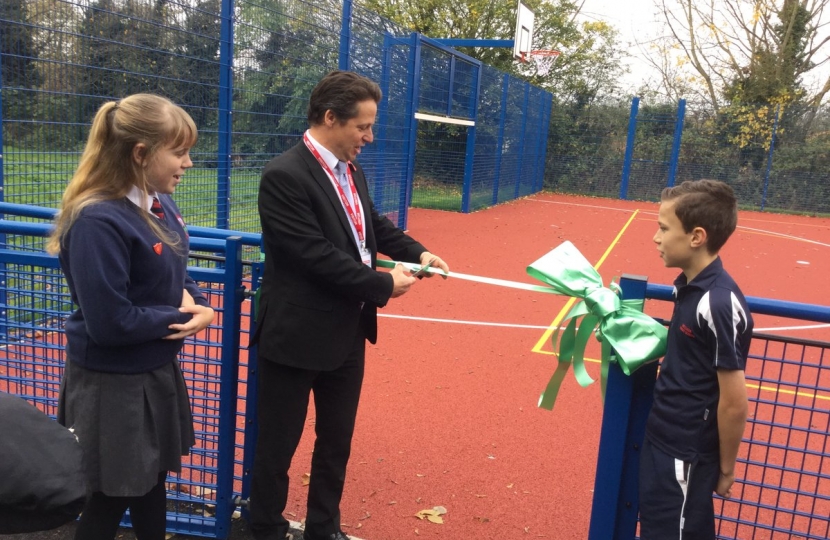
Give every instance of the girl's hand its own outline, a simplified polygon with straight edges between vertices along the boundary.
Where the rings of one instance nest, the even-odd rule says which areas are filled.
[[[178,310],[184,313],[190,313],[194,316],[187,323],[179,324],[171,324],[168,328],[177,332],[163,338],[168,340],[181,339],[193,335],[208,327],[213,322],[214,316],[214,311],[211,307],[201,306],[194,303],[191,305],[183,305]],[[192,298],[185,290],[185,295],[193,302]]]

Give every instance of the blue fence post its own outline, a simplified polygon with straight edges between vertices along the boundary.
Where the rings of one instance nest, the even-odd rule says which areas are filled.
[[[470,213],[470,203],[475,161],[476,125],[472,125],[467,128],[467,134],[465,160],[465,165],[462,196],[462,213]],[[475,95],[472,101],[473,106],[472,117],[478,121],[477,115],[480,92],[481,92],[482,67],[480,63],[477,67],[477,72],[475,88]]]
[[[4,153],[3,124],[4,122],[2,65],[3,55],[0,53],[0,203],[5,202]],[[6,265],[3,261],[0,265],[0,306],[7,306],[7,282]],[[7,310],[0,308],[0,336],[4,341],[7,337]],[[6,233],[0,233],[0,245],[6,247]],[[0,219],[4,219],[5,215],[0,212]]]
[[[501,107],[498,134],[498,145],[495,165],[493,189],[492,205],[498,204],[498,199],[500,180],[501,167],[503,154],[504,138],[507,108],[510,77],[506,72],[503,76],[503,84],[501,100]]]
[[[216,228],[230,228],[230,209],[231,143],[232,121],[233,77],[233,38],[234,16],[234,0],[222,0],[221,11],[220,40],[220,68],[218,118],[218,137],[216,215]]]
[[[636,135],[637,119],[638,110],[640,101],[638,97],[634,97],[631,104],[627,140],[620,189],[620,199],[626,200],[627,196],[628,187]]]
[[[340,36],[339,49],[338,66],[340,70],[348,70],[350,63],[351,24],[353,9],[353,4],[352,0],[344,0],[342,12],[341,29]]]
[[[230,534],[231,515],[235,506],[233,490],[235,458],[236,426],[236,415],[238,394],[239,356],[241,307],[244,291],[242,287],[242,239],[237,236],[226,238],[222,310],[222,329],[219,419],[216,510],[216,538],[225,539]]]
[[[685,99],[680,99],[678,105],[677,116],[669,166],[667,186],[672,188],[675,184],[682,136],[684,124],[686,101]]]
[[[611,364],[608,376],[602,422],[589,533],[588,540],[631,540],[635,535],[638,511],[638,477],[640,450],[644,436],[646,419],[652,403],[658,363],[650,362],[627,377],[616,362]],[[623,275],[620,284],[624,299],[645,299],[647,281],[644,277]]]
[[[411,35],[411,48],[409,57],[410,93],[407,105],[407,116],[410,122],[408,137],[408,158],[406,184],[406,189],[402,190],[402,194],[399,215],[403,216],[398,225],[405,230],[408,218],[408,209],[411,203],[414,179],[414,171],[416,147],[418,130],[418,120],[414,117],[419,105],[420,91],[421,36],[415,31]]]
[[[383,42],[381,76],[379,83],[382,94],[382,99],[378,106],[375,138],[373,146],[375,151],[382,158],[377,160],[373,177],[373,193],[372,197],[374,201],[380,201],[383,192],[384,184],[388,181],[386,177],[387,168],[385,159],[387,143],[387,128],[389,121],[389,112],[390,85],[392,54],[392,48],[394,44],[394,38],[388,33],[384,31]]]
[[[248,499],[250,494],[251,476],[256,444],[258,436],[258,414],[257,410],[258,388],[258,348],[249,344],[248,348],[245,402],[244,445],[243,450],[241,499]],[[251,269],[251,291],[254,295],[251,302],[251,310],[249,330],[249,336],[253,336],[256,331],[256,320],[258,304],[256,303],[257,293],[264,270],[264,262],[252,262]],[[247,503],[243,507],[243,513],[247,514]]]
[[[761,205],[761,211],[765,210],[769,180],[773,158],[775,140],[777,132],[777,126],[779,121],[779,117],[781,105],[778,103],[773,129],[771,136],[767,165],[765,173],[764,184]]]

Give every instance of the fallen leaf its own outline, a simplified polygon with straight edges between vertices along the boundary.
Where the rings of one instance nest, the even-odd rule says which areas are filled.
[[[422,520],[425,518],[429,521],[433,523],[439,524],[443,524],[443,518],[440,516],[447,513],[446,507],[440,506],[436,506],[431,509],[427,509],[419,511],[415,516]]]
[[[308,486],[310,483],[310,473],[304,473],[302,477],[302,485],[304,486]]]

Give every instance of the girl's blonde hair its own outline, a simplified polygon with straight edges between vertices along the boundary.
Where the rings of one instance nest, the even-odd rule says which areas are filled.
[[[189,148],[195,145],[198,135],[196,126],[191,117],[181,108],[165,98],[150,94],[135,94],[118,101],[108,102],[102,105],[95,115],[87,142],[76,171],[64,192],[54,231],[46,244],[47,251],[54,254],[60,251],[62,240],[83,209],[92,204],[103,201],[124,198],[134,185],[147,197],[150,191],[143,166],[152,161],[159,150],[165,148]],[[168,246],[177,247],[181,239],[164,230],[149,212],[141,212],[142,217],[158,237]],[[136,144],[145,144],[146,150],[140,164],[132,156]]]

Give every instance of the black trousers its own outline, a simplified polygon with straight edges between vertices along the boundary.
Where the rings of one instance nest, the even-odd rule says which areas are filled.
[[[716,487],[719,473],[719,461],[714,459],[685,462],[674,458],[655,447],[647,437],[642,446],[639,475],[640,517],[640,540],[715,540],[715,524],[713,500],[713,492]]]
[[[289,527],[283,514],[287,501],[289,484],[288,471],[305,426],[310,393],[313,392],[316,412],[315,441],[312,460],[305,529],[310,536],[325,536],[340,531],[340,505],[364,372],[365,352],[365,336],[360,331],[345,362],[334,371],[312,371],[280,365],[260,356],[258,364],[258,437],[252,473],[249,512],[250,528],[256,540],[284,540]]]

